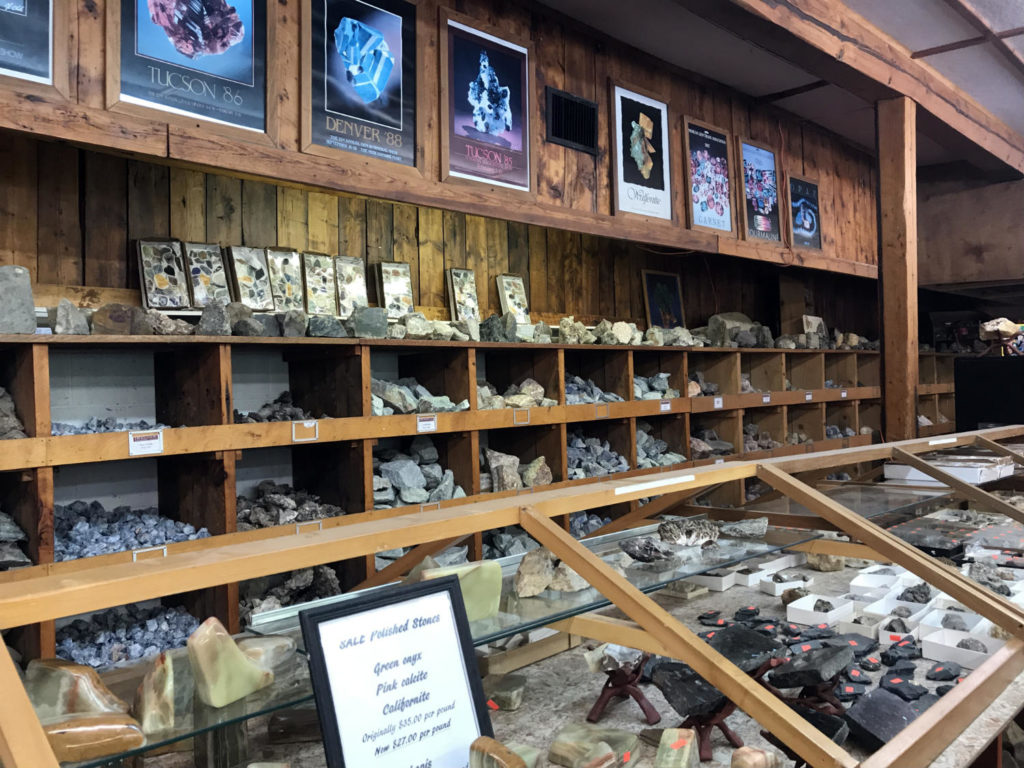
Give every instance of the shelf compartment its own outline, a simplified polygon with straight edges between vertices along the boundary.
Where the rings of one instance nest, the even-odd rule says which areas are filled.
[[[956,411],[955,413],[955,395],[951,394],[940,394],[937,399],[937,414],[945,417],[948,421],[940,425],[949,428],[955,432]]]
[[[858,352],[856,356],[857,362],[857,382],[859,387],[881,387],[881,364],[880,355],[876,353],[870,353]]]
[[[814,442],[824,441],[824,403],[804,405],[787,407],[787,419],[788,429],[786,442],[788,443],[788,435],[794,433],[804,433]]]
[[[835,386],[828,389],[849,389],[855,386],[858,381],[857,353],[849,352],[835,352],[825,356],[825,379],[832,382]]]
[[[856,403],[827,403],[825,407],[825,426],[832,425],[836,426],[841,430],[848,428],[852,429],[855,434],[859,434],[859,421]]]
[[[480,493],[479,456],[479,434],[474,431],[468,432],[411,436],[378,441],[376,445],[367,442],[363,451],[368,451],[365,479],[367,483],[364,510],[373,510],[372,465],[375,459],[383,461],[382,454],[390,450],[396,450],[409,456],[411,443],[420,436],[429,438],[438,452],[438,462],[443,470],[452,469],[455,485],[463,488],[467,496],[473,496]],[[437,507],[439,502],[428,502],[423,504],[399,505],[390,509],[409,511],[424,507]],[[461,503],[465,499],[457,499]]]
[[[647,468],[655,471],[680,468],[688,461],[690,456],[687,418],[685,414],[652,417],[643,419],[643,422],[651,427],[649,434],[655,439],[665,441],[667,445],[667,452],[677,453],[684,457],[684,461],[675,464],[663,465]],[[634,453],[633,466],[639,466],[636,453]],[[641,430],[639,421],[636,428],[638,439]]]
[[[567,473],[565,457],[565,436],[564,425],[549,425],[525,427],[516,429],[498,429],[482,432],[479,439],[481,460],[485,462],[485,448],[519,457],[521,468],[542,455],[552,473],[552,483],[559,483],[567,480]],[[489,471],[485,463],[480,467],[480,472]],[[546,486],[538,486],[537,490],[544,490]]]
[[[881,435],[883,426],[882,419],[882,407],[879,400],[871,400],[867,401],[860,401],[858,405],[858,415],[859,423],[862,427],[867,426],[872,429],[872,437]]]
[[[919,355],[919,385],[933,385],[937,383],[936,372],[936,357],[934,353],[930,352],[921,352]]]
[[[46,392],[50,381],[49,364],[49,351],[45,345],[34,344],[30,345],[13,345],[0,348],[0,380],[11,396],[18,416],[28,437],[46,437],[51,434],[50,415],[50,403]]]
[[[647,348],[632,352],[633,362],[633,375],[648,378],[652,377],[660,373],[669,373],[669,386],[679,391],[681,399],[687,396],[687,354],[682,350],[667,348]]]
[[[543,386],[547,397],[564,405],[564,381],[561,376],[558,350],[535,346],[531,349],[511,349],[493,350],[481,349],[476,352],[477,381],[486,381],[495,386],[499,395],[503,394],[510,386],[519,384],[527,378],[533,379]],[[476,403],[472,402],[471,406],[475,409]]]
[[[824,389],[825,373],[825,357],[824,353],[810,354],[786,353],[786,367],[787,377],[793,390],[811,391]]]
[[[446,346],[428,349],[413,347],[388,346],[369,348],[369,363],[364,375],[379,379],[390,381],[407,378],[415,379],[434,396],[448,396],[454,404],[466,399],[473,411],[476,406],[476,349]],[[366,414],[370,414],[369,381],[364,379],[365,395],[364,408]]]
[[[565,380],[575,375],[585,380],[590,380],[605,392],[617,394],[626,401],[632,400],[633,384],[633,359],[630,352],[616,348],[585,347],[563,349],[563,360]],[[564,381],[560,402],[565,402]]]
[[[567,428],[566,435],[567,444],[566,453],[568,458],[568,449],[574,437],[578,435],[585,440],[589,438],[596,438],[602,442],[607,441],[611,450],[623,457],[629,466],[629,470],[608,475],[601,475],[583,478],[573,478],[567,457],[567,479],[578,481],[590,481],[610,477],[619,477],[626,476],[628,471],[635,471],[635,423],[629,419],[616,419],[612,420],[592,422],[586,425],[573,425]]]
[[[782,444],[778,449],[759,448],[755,451],[749,452],[744,451],[745,458],[752,453],[763,454],[767,455],[786,446],[787,426],[785,407],[761,408],[743,413],[743,425],[756,424],[760,433],[767,433],[776,441]]]
[[[751,384],[758,392],[763,393],[781,392],[785,390],[785,353],[771,351],[759,352],[745,351],[741,355],[742,374],[749,375]]]
[[[713,455],[709,457],[698,457],[692,451],[688,451],[691,460],[697,462],[713,462],[719,459],[738,457],[742,451],[742,413],[738,411],[726,411],[703,414],[691,414],[690,421],[690,435],[702,439],[701,433],[706,430],[713,430],[717,435],[719,439],[733,444],[734,448],[731,453],[723,455]]]
[[[718,395],[740,395],[740,377],[741,369],[739,352],[718,351],[712,352],[697,351],[691,350],[688,354],[688,374],[692,375],[700,371],[707,383],[717,384],[719,388]],[[712,397],[708,395],[703,397]]]

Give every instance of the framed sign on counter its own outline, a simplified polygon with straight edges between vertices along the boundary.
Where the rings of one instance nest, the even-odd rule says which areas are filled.
[[[613,134],[614,189],[617,212],[629,212],[667,220],[672,220],[672,209],[668,133],[668,108],[666,103],[613,84],[612,99],[614,107]]]
[[[529,46],[508,40],[442,14],[442,174],[447,178],[467,179],[527,192],[531,190],[531,126],[532,58]]]
[[[119,24],[108,31],[108,49],[117,57],[108,56],[109,83],[117,89],[116,95],[108,91],[108,107],[121,102],[258,133],[267,131],[268,74],[267,70],[268,30],[267,2],[263,0],[175,0],[120,0]]]
[[[53,83],[53,54],[54,0],[0,0],[0,74],[47,85]]]
[[[408,768],[413,765],[468,766],[470,744],[480,736],[493,736],[473,648],[458,578],[452,576],[375,591],[367,595],[299,613],[321,728],[328,768]]]
[[[746,239],[774,242],[782,242],[780,206],[781,202],[778,166],[775,152],[771,148],[742,138],[739,143],[744,201],[740,207],[743,215],[743,234]]]
[[[684,120],[684,138],[686,153],[684,168],[686,175],[689,224],[694,229],[733,234],[735,230],[731,176],[733,165],[731,140],[728,131],[687,116]]]
[[[304,34],[310,43],[305,48],[303,87],[309,95],[310,109],[306,117],[303,144],[353,152],[409,166],[416,165],[417,114],[416,5],[405,0],[312,0],[311,16]]]

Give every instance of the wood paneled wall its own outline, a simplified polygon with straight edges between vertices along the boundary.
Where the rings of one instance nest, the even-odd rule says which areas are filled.
[[[643,321],[642,268],[680,273],[688,324],[696,328],[715,312],[740,310],[779,329],[779,275],[793,275],[805,289],[807,311],[825,315],[828,321],[866,334],[876,333],[873,280],[811,270],[788,268],[715,254],[681,253],[601,237],[436,209],[335,193],[317,192],[113,156],[0,132],[0,163],[10,170],[0,188],[0,262],[21,264],[30,270],[36,283],[115,288],[139,288],[134,239],[149,237],[168,237],[226,245],[277,246],[365,257],[368,263],[395,260],[411,263],[415,304],[429,308],[447,307],[444,269],[465,266],[475,270],[483,311],[500,311],[494,277],[507,271],[524,275],[534,312],[573,314],[592,322],[603,317]]]

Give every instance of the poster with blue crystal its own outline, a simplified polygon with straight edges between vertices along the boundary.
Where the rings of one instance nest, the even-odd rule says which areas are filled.
[[[613,94],[615,115],[614,131],[616,170],[616,202],[617,210],[671,220],[672,216],[671,194],[669,190],[670,175],[667,144],[668,110],[665,103],[615,85]]]
[[[449,104],[449,175],[486,182],[495,185],[528,191],[530,187],[529,136],[528,49],[448,19],[448,74],[447,89]]]
[[[26,80],[48,84],[52,83],[51,65],[52,61],[52,0],[0,0],[0,74]]]
[[[792,238],[792,246],[818,249],[822,249],[822,237],[819,213],[819,192],[817,182],[806,179],[790,176],[790,195]]]
[[[782,241],[780,219],[778,176],[774,151],[745,141],[740,141],[740,148],[742,164],[745,201],[746,238],[778,242]]]
[[[261,0],[235,0],[233,5],[224,0],[121,0],[121,100],[179,114],[258,131],[265,131],[266,85],[265,66],[267,31],[266,3]]]
[[[416,80],[415,51],[416,6],[403,0],[313,0],[311,39],[311,140],[313,144],[354,152],[407,165],[415,165]]]

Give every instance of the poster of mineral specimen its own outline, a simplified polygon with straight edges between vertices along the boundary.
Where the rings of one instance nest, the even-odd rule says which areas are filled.
[[[310,104],[312,112],[310,138],[313,144],[355,152],[408,165],[415,165],[416,79],[416,6],[403,0],[312,0]]]
[[[337,256],[335,262],[335,267],[339,312],[339,316],[343,319],[349,318],[357,307],[368,307],[368,301],[365,271],[365,265],[362,259],[357,257]]]
[[[822,245],[822,237],[819,212],[818,182],[794,176],[789,178],[792,237],[792,246],[821,249]]]
[[[190,282],[193,306],[201,308],[216,300],[227,305],[232,299],[220,246],[216,244],[203,244],[187,242],[185,246],[185,260]]]
[[[747,239],[754,239],[781,242],[778,177],[775,155],[772,150],[743,140],[740,144],[745,202],[743,206],[745,222],[744,232]]]
[[[670,175],[666,137],[668,125],[667,104],[615,85],[613,94],[615,113],[615,122],[616,198],[618,210],[671,220],[672,216],[671,208]]]
[[[460,268],[449,268],[448,275],[449,304],[452,320],[457,321],[472,319],[480,321],[480,314],[475,275],[473,270]]]
[[[386,308],[389,318],[398,319],[414,311],[414,303],[410,265],[402,262],[382,262],[377,265],[378,271],[378,277],[379,303]]]
[[[687,167],[691,216],[691,226],[727,232],[733,232],[731,200],[730,159],[728,134],[688,118],[686,122],[686,144],[689,163]]]
[[[47,84],[52,83],[52,0],[0,0],[0,74]]]
[[[259,0],[196,0],[121,0],[120,96],[122,101],[257,131],[265,130],[266,85],[265,66],[267,31],[266,2]]]
[[[448,19],[447,91],[448,101],[448,175],[526,191],[530,190],[528,52],[526,48]]]

